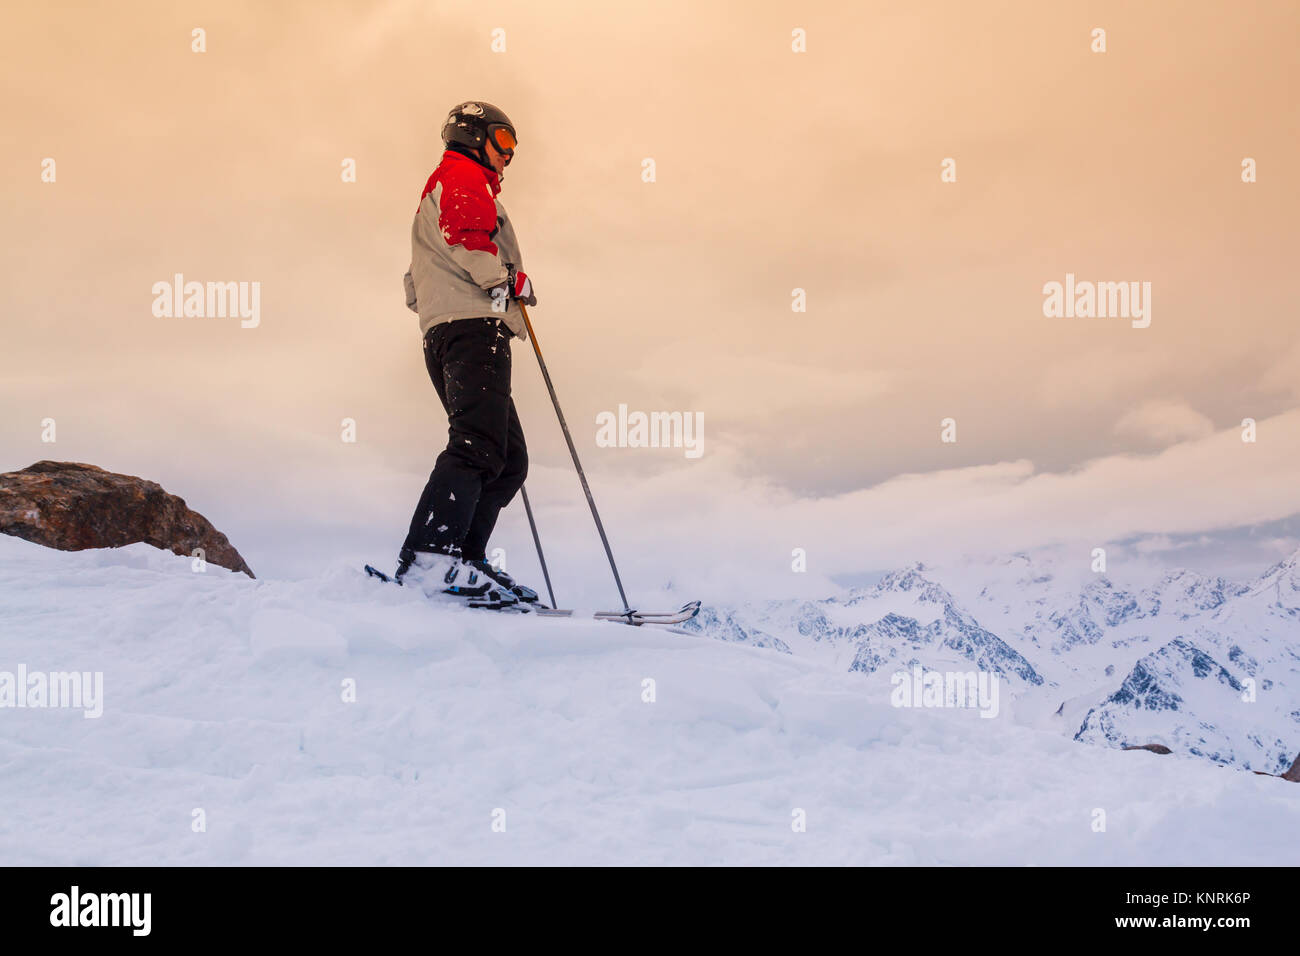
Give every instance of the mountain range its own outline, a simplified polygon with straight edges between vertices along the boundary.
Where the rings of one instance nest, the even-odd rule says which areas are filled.
[[[812,658],[868,678],[865,693],[887,693],[886,681],[901,671],[978,671],[998,676],[1009,704],[1002,715],[1033,726],[1051,727],[1081,743],[1113,747],[1157,745],[1222,765],[1271,773],[1285,772],[1300,750],[1300,554],[1299,550],[1250,581],[1238,582],[1185,569],[1170,571],[1148,586],[1127,587],[1103,573],[1080,585],[1053,565],[1024,554],[937,570],[920,563],[888,573],[874,587],[856,588],[819,600],[782,600],[739,606],[706,607],[690,627],[712,637]]]

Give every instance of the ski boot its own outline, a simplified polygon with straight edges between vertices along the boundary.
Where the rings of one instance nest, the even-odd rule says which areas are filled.
[[[521,602],[532,604],[538,603],[539,595],[534,589],[518,583],[508,573],[495,567],[485,560],[473,559],[465,559],[464,563],[497,584],[501,588],[511,593]]]
[[[410,552],[402,551],[394,579],[400,585],[412,584],[420,588],[426,596],[449,595],[463,600],[470,608],[503,609],[519,604],[520,598],[469,563],[453,555],[431,552]]]

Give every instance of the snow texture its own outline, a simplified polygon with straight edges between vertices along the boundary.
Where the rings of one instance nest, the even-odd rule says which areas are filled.
[[[103,716],[89,720],[76,708],[0,708],[0,862],[7,864],[1288,864],[1300,835],[1300,787],[1186,755],[1163,756],[1088,745],[1016,717],[1012,705],[991,721],[965,709],[893,708],[886,671],[912,657],[986,665],[1005,677],[1010,692],[1045,693],[1054,677],[1040,675],[1026,640],[999,638],[916,571],[831,604],[706,612],[701,625],[724,640],[581,620],[543,620],[442,606],[340,566],[303,581],[255,580],[143,546],[63,554],[0,535],[0,670],[103,672]],[[1136,663],[1157,682],[1202,669],[1216,688],[1275,651],[1254,643],[1237,655],[1189,639],[1139,651],[1111,690],[1147,693]],[[906,604],[901,593],[935,606],[895,635]],[[890,666],[852,669],[870,645]],[[748,614],[768,622],[762,633],[737,623]],[[1265,604],[1290,580],[1262,583]],[[343,700],[348,680],[355,681],[356,701]],[[1212,587],[1194,600],[1213,604]]]

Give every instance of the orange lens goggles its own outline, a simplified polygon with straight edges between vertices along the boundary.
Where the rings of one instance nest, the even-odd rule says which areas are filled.
[[[507,155],[512,154],[516,146],[517,142],[513,133],[508,127],[502,126],[498,126],[490,128],[489,133],[496,148]]]

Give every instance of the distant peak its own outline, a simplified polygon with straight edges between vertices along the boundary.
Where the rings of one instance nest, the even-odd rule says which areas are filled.
[[[1300,551],[1299,549],[1270,567],[1263,576],[1267,577],[1275,573],[1294,569],[1300,566]]]

